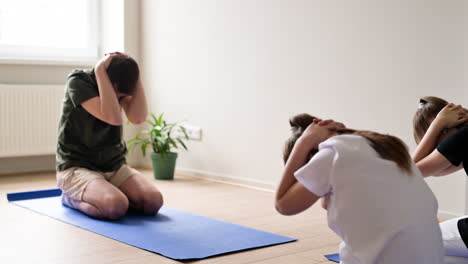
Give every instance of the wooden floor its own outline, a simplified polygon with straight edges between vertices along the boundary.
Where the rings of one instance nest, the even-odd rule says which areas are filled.
[[[178,175],[174,181],[156,181],[157,185],[164,194],[166,206],[209,217],[300,239],[296,242],[247,251],[190,262],[200,264],[216,263],[229,264],[254,263],[256,264],[333,263],[326,260],[323,255],[338,252],[339,238],[327,228],[325,211],[317,205],[300,215],[289,217],[278,215],[273,206],[274,193]],[[155,263],[162,264],[179,262],[110,239],[10,204],[6,200],[6,193],[52,188],[56,188],[54,172],[23,175],[0,175],[0,263],[10,264],[17,263],[64,263],[71,264],[76,263],[95,264],[116,263],[122,264],[139,263]],[[151,171],[143,171],[150,178]]]

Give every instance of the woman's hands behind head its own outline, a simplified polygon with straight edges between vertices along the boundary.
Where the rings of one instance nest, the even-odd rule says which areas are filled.
[[[346,128],[345,125],[339,122],[336,122],[330,119],[326,120],[314,119],[313,123],[308,126],[304,131],[302,135],[299,139],[300,144],[305,146],[310,150],[314,149],[318,149],[318,145],[322,142],[335,135],[338,130]]]
[[[315,119],[314,122],[321,126],[327,126],[327,128],[331,131],[337,131],[343,129],[347,128],[346,127],[343,123],[334,121],[335,120],[329,119],[327,120]]]
[[[449,103],[451,104],[446,105],[438,114],[434,120],[434,122],[438,123],[441,127],[446,128],[452,128],[462,124],[468,121],[468,110],[464,108],[460,105],[454,105],[453,103]]]

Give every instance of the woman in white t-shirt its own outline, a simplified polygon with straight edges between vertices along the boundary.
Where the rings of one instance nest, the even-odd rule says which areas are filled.
[[[438,206],[436,199],[412,161],[403,142],[398,138],[373,132],[352,130],[330,120],[322,121],[307,114],[300,114],[290,120],[293,132],[292,136],[286,143],[284,153],[285,167],[282,179],[277,191],[276,200],[276,208],[281,214],[290,215],[299,213],[310,207],[321,197],[327,197],[328,224],[331,229],[343,239],[340,248],[341,264],[396,264],[413,263],[436,264],[443,263],[443,248],[441,234],[436,215]]]

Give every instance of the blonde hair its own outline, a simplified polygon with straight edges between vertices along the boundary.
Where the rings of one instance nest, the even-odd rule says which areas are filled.
[[[418,144],[424,136],[430,125],[439,112],[449,103],[443,99],[437,97],[431,96],[426,96],[421,98],[419,103],[418,108],[414,115],[413,120],[413,135],[416,142]]]
[[[339,134],[350,134],[362,136],[368,140],[372,148],[378,153],[381,158],[395,162],[400,169],[410,175],[412,174],[412,161],[405,144],[398,138],[394,136],[382,134],[370,131],[349,129],[344,129],[336,132]],[[283,151],[283,161],[286,163],[296,142],[308,126],[312,123],[315,117],[304,113],[293,116],[289,121],[292,129],[292,135],[286,142]],[[312,150],[309,158],[318,151],[319,150]]]

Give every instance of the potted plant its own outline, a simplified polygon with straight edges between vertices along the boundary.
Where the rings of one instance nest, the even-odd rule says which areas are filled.
[[[151,156],[154,175],[155,179],[172,180],[174,177],[175,166],[177,157],[177,153],[170,150],[177,149],[181,147],[187,150],[184,140],[188,140],[189,138],[185,128],[177,122],[175,123],[167,123],[164,119],[161,113],[157,118],[152,112],[146,122],[150,125],[149,129],[141,131],[133,138],[128,141],[128,147],[131,152],[136,146],[140,145],[143,156],[146,156],[146,151],[148,146],[151,146],[153,151]]]

